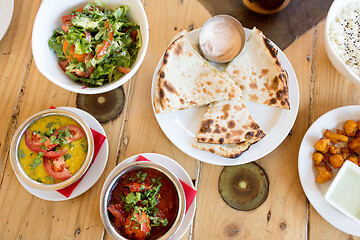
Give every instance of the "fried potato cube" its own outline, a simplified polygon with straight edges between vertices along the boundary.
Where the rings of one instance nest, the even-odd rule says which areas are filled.
[[[336,169],[336,168],[340,168],[343,164],[344,160],[342,156],[338,154],[334,154],[336,155],[331,155],[329,161],[331,166]]]
[[[353,120],[348,120],[344,125],[343,127],[346,135],[350,137],[354,137],[355,136],[358,129],[358,123]]]
[[[333,145],[330,145],[328,151],[329,153],[335,155],[335,154],[339,154],[340,153],[340,149],[337,147]]]
[[[314,164],[317,166],[321,163],[324,158],[323,154],[322,154],[319,152],[315,152],[313,155]]]
[[[320,139],[320,140],[316,142],[314,146],[317,151],[323,153],[323,154],[327,153],[330,146],[330,139],[324,138]]]
[[[327,129],[324,134],[325,137],[329,139],[330,139],[330,141],[334,144],[336,144],[338,142],[344,142],[348,141],[348,137],[344,135],[335,133],[333,133],[328,129]]]
[[[360,136],[359,138],[355,138],[348,143],[348,148],[354,152],[359,155],[360,153]]]
[[[337,134],[346,135],[345,131],[344,130],[336,129],[336,132]]]
[[[323,183],[330,180],[333,176],[333,173],[327,170],[325,166],[315,166],[318,172],[318,177],[317,175],[316,181],[319,183]]]
[[[341,157],[342,155],[343,159],[346,159],[347,158],[349,153],[349,149],[344,147],[342,147],[341,150]]]
[[[353,156],[349,156],[346,160],[345,158],[345,161],[350,161],[356,164],[357,165],[359,165],[359,158],[354,155],[351,155]]]

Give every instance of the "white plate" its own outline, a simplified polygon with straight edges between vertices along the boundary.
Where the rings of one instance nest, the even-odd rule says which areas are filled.
[[[86,174],[81,181],[75,188],[69,197],[67,198],[58,192],[56,191],[48,191],[36,189],[29,186],[24,183],[19,179],[20,182],[25,189],[32,194],[42,199],[53,201],[62,201],[71,199],[76,197],[80,195],[89,189],[95,184],[102,174],[105,168],[107,162],[109,149],[108,142],[107,137],[99,151],[97,156],[90,168],[88,169]],[[93,129],[106,136],[106,134],[104,130],[98,121],[92,116],[88,113],[80,109],[69,107],[59,107],[59,108],[68,110],[77,114]]]
[[[0,3],[0,40],[2,39],[6,32],[10,24],[12,17],[13,14],[14,0],[1,0]]]
[[[199,108],[183,110],[171,113],[163,114],[157,114],[153,105],[153,109],[158,123],[165,134],[173,144],[189,156],[201,161],[217,165],[238,165],[254,161],[266,155],[275,149],[286,137],[292,128],[298,112],[299,102],[299,89],[297,79],[294,71],[289,61],[281,50],[273,43],[272,43],[278,51],[278,57],[284,69],[288,72],[289,80],[289,98],[291,110],[284,110],[277,108],[251,102],[244,102],[247,108],[256,122],[260,125],[266,134],[262,140],[252,146],[245,152],[237,158],[232,159],[219,156],[206,151],[193,148],[192,145],[199,130],[201,122],[207,106]],[[162,62],[161,58],[153,75],[152,88],[152,102],[153,104],[154,89],[156,81],[156,77]],[[197,45],[200,28],[189,33],[189,36]],[[251,30],[245,29],[246,39],[250,36]]]
[[[123,167],[123,166],[133,162],[137,159],[139,155],[141,155],[149,160],[153,162],[161,165],[167,168],[173,173],[181,180],[189,186],[195,189],[191,180],[189,176],[182,166],[172,159],[163,155],[154,153],[143,153],[141,154],[135,155],[126,159],[116,166],[111,172],[107,178],[103,186],[108,186],[109,181],[111,181],[119,168]],[[196,197],[195,197],[184,218],[178,230],[170,239],[179,239],[186,233],[188,229],[191,224],[194,217],[196,205]],[[101,197],[107,189],[103,187]]]
[[[342,231],[355,236],[360,236],[360,225],[331,206],[325,199],[325,194],[332,181],[320,184],[316,183],[317,171],[313,164],[312,155],[315,152],[314,145],[323,135],[326,129],[333,130],[337,128],[341,129],[346,121],[350,119],[356,120],[360,120],[360,105],[355,105],[351,106],[348,106],[335,109],[324,114],[313,123],[306,133],[302,141],[299,152],[298,161],[299,174],[302,186],[309,201],[319,214],[328,222],[335,227]]]

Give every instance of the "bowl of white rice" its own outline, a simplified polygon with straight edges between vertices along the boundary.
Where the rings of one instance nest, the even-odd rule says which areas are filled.
[[[335,0],[330,9],[327,16],[325,28],[325,45],[327,54],[331,62],[341,75],[355,83],[360,84],[360,0]]]

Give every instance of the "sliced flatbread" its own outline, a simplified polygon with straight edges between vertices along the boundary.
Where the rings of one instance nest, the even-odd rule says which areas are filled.
[[[186,33],[173,41],[164,54],[162,65],[158,73],[154,96],[154,105],[157,113],[164,113],[171,112],[183,109],[199,107],[208,104],[212,102],[230,99],[240,95],[240,90],[236,85],[232,79],[227,76],[227,74],[220,71],[205,60],[200,54]]]
[[[197,142],[221,144],[227,144],[240,143],[248,141],[254,143],[263,138],[265,134],[258,124],[253,119],[240,97],[238,97],[231,100],[211,103],[208,108],[203,118],[199,132],[196,138]]]
[[[244,48],[241,54],[231,62],[230,62],[225,70],[240,88],[242,91],[242,95],[243,99],[253,101],[259,103],[281,108],[286,109],[290,109],[288,83],[288,75],[285,69],[283,69],[277,55],[277,51],[271,44],[269,39],[264,36],[262,32],[255,28],[253,28],[250,36],[246,43]]]
[[[216,144],[204,143],[194,142],[192,146],[195,148],[205,151],[209,151],[212,153],[225,157],[230,158],[234,158],[238,157],[250,147],[250,143],[248,142],[241,143],[237,144]]]
[[[203,118],[200,129],[193,146],[195,148],[208,151],[226,157],[234,158],[239,156],[250,147],[250,145],[257,142],[262,139],[265,135],[264,131],[261,128],[253,119],[240,97],[233,98],[235,99],[211,103],[208,108]]]

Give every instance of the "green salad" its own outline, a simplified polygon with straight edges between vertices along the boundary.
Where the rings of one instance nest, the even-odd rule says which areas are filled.
[[[48,41],[49,47],[55,51],[59,59],[59,65],[62,69],[72,80],[82,82],[89,87],[96,87],[101,86],[107,82],[111,82],[119,78],[130,71],[130,67],[134,62],[141,47],[140,27],[135,23],[128,20],[126,16],[129,9],[126,5],[119,6],[114,10],[107,10],[104,3],[100,1],[88,4],[81,8],[75,9],[68,15],[62,16],[62,27],[55,29],[54,33]]]

